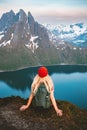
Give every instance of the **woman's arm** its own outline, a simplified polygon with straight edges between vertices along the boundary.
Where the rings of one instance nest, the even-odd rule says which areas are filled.
[[[58,108],[56,101],[54,97],[54,95],[52,91],[50,94],[50,98],[53,106],[57,114],[57,115],[62,116],[62,110]]]
[[[26,105],[22,105],[20,108],[20,111],[23,111],[27,109],[30,105],[34,96],[32,92],[31,94]]]
[[[50,76],[49,75],[45,78],[47,79],[44,81],[46,88],[50,91],[48,91],[50,94],[50,98],[53,106],[57,114],[57,115],[62,116],[62,110],[59,109],[56,102],[54,95],[54,87],[53,82]]]
[[[20,107],[20,111],[23,111],[27,109],[30,105],[34,96],[37,91],[39,85],[38,80],[39,80],[39,76],[37,75],[36,75],[31,86],[31,92],[30,96],[26,105],[23,105]]]

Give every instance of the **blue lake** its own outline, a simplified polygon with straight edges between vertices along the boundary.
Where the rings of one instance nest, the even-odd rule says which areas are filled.
[[[78,107],[87,109],[87,66],[77,65],[58,65],[54,66],[47,66],[48,70],[49,70],[49,74],[52,78],[54,83],[54,92],[55,98],[61,100],[65,100],[77,105]],[[28,98],[30,94],[31,84],[35,75],[36,75],[38,67],[31,67],[33,68],[29,68],[21,70],[10,72],[0,72],[0,98],[3,98],[13,96],[19,96],[25,99],[27,99]]]

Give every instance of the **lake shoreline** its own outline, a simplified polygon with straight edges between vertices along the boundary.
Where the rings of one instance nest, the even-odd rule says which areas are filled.
[[[54,67],[59,66],[87,66],[87,64],[55,64],[51,65],[41,65],[33,66],[25,67],[21,67],[17,69],[7,70],[2,70],[1,68],[0,73],[7,72],[11,72],[20,71],[26,69],[35,68],[39,68],[41,66],[46,66],[47,67],[56,66]]]

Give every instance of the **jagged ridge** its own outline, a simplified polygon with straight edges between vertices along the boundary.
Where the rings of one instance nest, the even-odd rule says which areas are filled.
[[[0,20],[0,63],[0,69],[7,69],[5,70],[15,69],[23,67],[26,67],[38,65],[43,65],[62,64],[86,64],[87,62],[87,52],[85,48],[78,48],[68,43],[64,42],[62,42],[59,38],[55,44],[51,41],[50,40],[48,33],[48,30],[43,26],[36,22],[30,12],[29,11],[27,16],[24,10],[20,9],[20,10],[16,15],[11,9],[11,11],[4,14],[2,16]]]

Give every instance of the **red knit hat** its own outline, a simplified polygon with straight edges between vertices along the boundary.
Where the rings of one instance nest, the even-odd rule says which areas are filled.
[[[43,66],[44,67],[40,67],[38,70],[38,75],[42,78],[46,76],[47,76],[48,72],[47,68]]]

